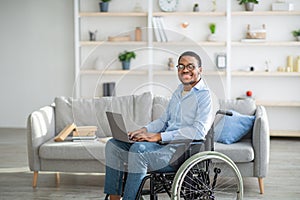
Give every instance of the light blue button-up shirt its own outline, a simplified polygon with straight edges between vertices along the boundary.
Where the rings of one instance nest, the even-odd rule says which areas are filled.
[[[182,96],[183,86],[184,85],[180,84],[173,94],[167,107],[167,108],[161,117],[153,121],[146,126],[148,132],[157,132],[161,133],[162,141],[164,142],[181,139],[204,139],[207,133],[211,126],[213,117],[212,108],[212,101],[209,89],[205,84],[202,78],[186,95]]]

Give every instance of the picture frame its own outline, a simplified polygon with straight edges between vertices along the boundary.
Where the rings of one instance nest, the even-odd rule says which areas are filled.
[[[216,57],[216,64],[217,68],[221,69],[225,69],[227,64],[226,61],[227,63],[227,58],[225,53],[223,54],[218,54]]]

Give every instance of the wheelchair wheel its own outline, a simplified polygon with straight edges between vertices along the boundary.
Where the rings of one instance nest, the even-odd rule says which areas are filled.
[[[223,154],[218,152],[210,151],[206,151],[195,154],[184,162],[176,173],[172,187],[172,199],[176,200],[183,199],[187,200],[200,199],[209,200],[230,199],[234,199],[241,200],[243,197],[243,182],[242,177],[237,167],[232,160]]]

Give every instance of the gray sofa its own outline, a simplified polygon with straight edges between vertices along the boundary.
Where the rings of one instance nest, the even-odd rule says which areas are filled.
[[[30,114],[28,118],[27,126],[28,157],[30,170],[34,172],[33,183],[33,187],[37,186],[38,171],[65,172],[76,172],[105,173],[105,156],[104,152],[106,141],[111,135],[110,129],[106,118],[105,111],[111,111],[121,113],[125,118],[125,123],[128,130],[134,130],[145,125],[151,121],[159,117],[164,110],[168,102],[167,98],[152,95],[151,93],[145,93],[138,95],[133,95],[118,97],[106,97],[90,99],[76,99],[61,97],[57,97],[52,105],[46,106]],[[261,106],[256,107],[254,101],[245,100],[241,101],[221,101],[220,104],[221,109],[233,109],[242,113],[257,116],[253,128],[248,135],[238,142],[230,145],[215,143],[215,150],[223,153],[229,156],[238,166],[243,176],[258,177],[260,181],[261,194],[263,191],[262,178],[266,176],[268,167],[269,157],[269,144],[268,123],[265,109]],[[96,133],[99,139],[91,141],[69,142],[71,141],[59,142],[54,142],[54,138],[64,127],[73,122],[78,126],[97,126],[98,129]]]

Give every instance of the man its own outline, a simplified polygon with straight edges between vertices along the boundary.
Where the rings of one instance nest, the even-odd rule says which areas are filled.
[[[125,186],[123,200],[134,200],[137,192],[143,178],[145,177],[148,170],[165,172],[170,171],[174,171],[173,167],[168,164],[176,150],[177,145],[159,145],[158,141],[166,142],[178,139],[204,139],[212,123],[212,103],[210,93],[204,82],[201,78],[202,67],[200,58],[195,52],[187,51],[182,54],[179,58],[177,67],[178,71],[178,77],[182,84],[180,84],[173,94],[167,108],[164,113],[159,119],[155,120],[144,127],[135,131],[128,133],[130,138],[136,142],[132,144],[123,142],[113,139],[109,140],[106,146],[106,170],[105,187],[104,192],[110,195],[111,200],[121,199],[122,181],[124,166],[124,162],[128,163],[128,176]]]

